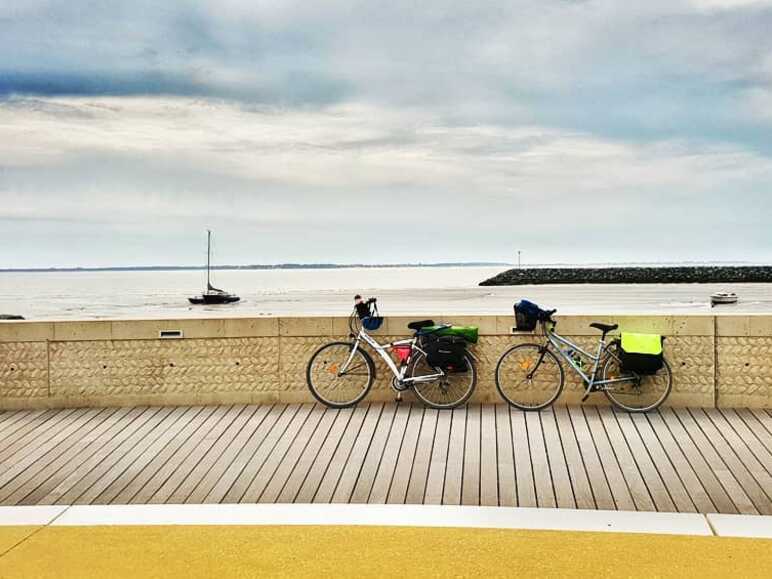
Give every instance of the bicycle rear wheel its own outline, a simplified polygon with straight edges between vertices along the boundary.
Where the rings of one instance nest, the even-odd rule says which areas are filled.
[[[527,411],[540,410],[552,404],[560,395],[564,386],[564,371],[558,358],[549,350],[538,344],[521,344],[511,348],[502,355],[498,362],[495,374],[496,386],[501,396],[512,406]]]
[[[412,387],[417,397],[427,406],[437,409],[452,409],[465,403],[473,393],[476,383],[476,371],[472,357],[468,352],[464,354],[466,365],[466,370],[462,372],[449,372],[442,376],[430,381],[414,383]],[[416,351],[415,357],[412,362],[407,374],[411,377],[417,377],[438,374],[441,370],[428,365],[424,352]]]
[[[608,399],[617,407],[628,412],[645,412],[655,409],[661,405],[668,396],[672,388],[672,374],[668,362],[664,360],[663,366],[656,374],[639,376],[633,373],[627,373],[622,370],[620,359],[616,353],[616,348],[610,346],[607,350],[608,355],[602,369],[603,380],[619,379],[629,377],[629,381],[622,382],[608,385],[604,392]]]
[[[308,386],[313,396],[321,403],[333,408],[345,408],[355,405],[367,395],[373,383],[375,375],[375,366],[368,353],[358,347],[345,371],[341,372],[350,356],[355,344],[347,342],[333,342],[322,346],[313,354],[308,364],[306,374]]]

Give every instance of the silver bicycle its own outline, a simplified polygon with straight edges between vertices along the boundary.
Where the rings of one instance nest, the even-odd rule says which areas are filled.
[[[378,328],[384,319],[377,314],[376,298],[360,301],[349,319],[350,336],[354,341],[339,341],[326,344],[316,350],[309,361],[306,374],[308,386],[313,396],[321,403],[334,408],[345,408],[355,405],[365,397],[374,383],[376,372],[374,361],[363,346],[368,345],[378,354],[393,375],[391,384],[399,400],[403,391],[412,389],[417,397],[427,406],[438,409],[449,409],[464,404],[474,392],[477,376],[473,357],[468,351],[464,351],[463,364],[453,368],[432,367],[427,361],[424,341],[430,333],[449,326],[435,326],[431,320],[412,322],[407,326],[416,333],[410,338],[381,344],[367,333]]]
[[[543,344],[529,343],[516,345],[505,352],[498,361],[495,374],[495,382],[500,395],[511,405],[523,410],[540,410],[554,403],[564,389],[565,375],[560,359],[564,359],[585,384],[584,402],[593,391],[602,391],[614,405],[628,412],[645,412],[656,408],[664,402],[672,389],[672,374],[667,361],[663,360],[662,368],[654,374],[641,375],[623,370],[619,353],[620,344],[618,338],[606,343],[607,334],[617,329],[618,324],[591,323],[591,327],[602,332],[595,355],[586,351],[569,339],[557,333],[555,329],[557,323],[552,317],[556,310],[543,311],[539,323],[546,338]]]

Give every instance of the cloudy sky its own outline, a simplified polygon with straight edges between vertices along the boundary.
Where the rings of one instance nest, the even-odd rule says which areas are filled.
[[[197,2],[142,0],[0,0],[0,267],[200,263],[206,226],[215,230],[219,263],[511,260],[520,248],[528,262],[719,260],[772,261],[772,0],[650,0],[644,3],[615,0],[381,1],[204,0]]]

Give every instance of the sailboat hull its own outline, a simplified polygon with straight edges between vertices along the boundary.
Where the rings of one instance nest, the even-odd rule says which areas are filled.
[[[194,305],[208,305],[232,303],[240,301],[240,297],[229,294],[209,294],[211,295],[204,294],[204,295],[188,298],[190,303]]]

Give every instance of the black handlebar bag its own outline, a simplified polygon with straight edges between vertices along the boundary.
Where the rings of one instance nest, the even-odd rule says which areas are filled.
[[[437,336],[427,335],[422,346],[426,353],[426,360],[428,365],[435,368],[440,368],[449,372],[466,372],[468,369],[465,357],[466,351],[466,339],[456,336]]]

